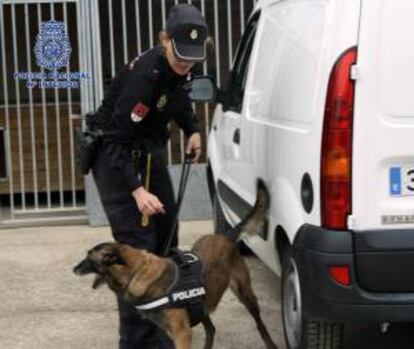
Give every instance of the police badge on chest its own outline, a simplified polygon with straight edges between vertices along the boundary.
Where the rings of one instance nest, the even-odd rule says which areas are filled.
[[[168,98],[166,94],[162,94],[158,100],[156,105],[157,107],[157,111],[160,112],[164,111],[166,105],[168,101]]]

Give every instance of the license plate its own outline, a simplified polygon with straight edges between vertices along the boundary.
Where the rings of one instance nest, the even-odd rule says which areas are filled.
[[[414,195],[414,166],[396,166],[390,168],[390,194],[393,196],[409,196]]]

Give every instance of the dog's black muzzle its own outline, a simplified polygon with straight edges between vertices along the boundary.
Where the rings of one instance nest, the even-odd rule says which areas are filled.
[[[97,271],[94,267],[90,260],[87,258],[83,259],[78,265],[74,267],[73,271],[75,274],[80,276],[92,273],[97,273]]]
[[[93,273],[96,274],[95,279],[92,284],[92,288],[95,289],[104,284],[105,284],[105,278],[103,275],[89,258],[87,258],[82,261],[76,266],[74,267],[73,271],[76,275],[80,276],[89,274]]]

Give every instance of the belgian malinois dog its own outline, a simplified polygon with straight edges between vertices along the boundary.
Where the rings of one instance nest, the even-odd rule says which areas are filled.
[[[257,197],[254,207],[245,219],[225,234],[206,235],[197,240],[192,250],[203,262],[203,278],[205,291],[204,306],[205,315],[202,321],[206,334],[205,349],[211,349],[213,345],[215,330],[209,315],[215,310],[225,291],[229,287],[255,320],[258,329],[267,349],[277,349],[268,332],[262,320],[257,299],[252,289],[249,271],[243,258],[239,253],[236,242],[242,234],[256,234],[264,229],[266,221],[265,217],[270,203],[269,194],[263,182],[259,180],[257,184]],[[97,245],[87,253],[87,257],[74,268],[74,272],[79,276],[95,272],[96,276],[93,286],[94,289],[106,282],[110,289],[119,294],[132,303],[147,301],[161,297],[167,293],[175,278],[176,268],[173,261],[169,258],[163,258],[155,255],[145,250],[136,249],[124,244],[110,242]],[[142,316],[146,317],[165,330],[173,341],[177,349],[190,349],[192,335],[188,311],[183,308],[162,308],[164,309],[141,311]]]

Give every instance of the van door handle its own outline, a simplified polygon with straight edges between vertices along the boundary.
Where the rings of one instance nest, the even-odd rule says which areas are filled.
[[[233,136],[233,143],[238,144],[240,144],[240,130],[241,129],[237,128],[234,133]]]

